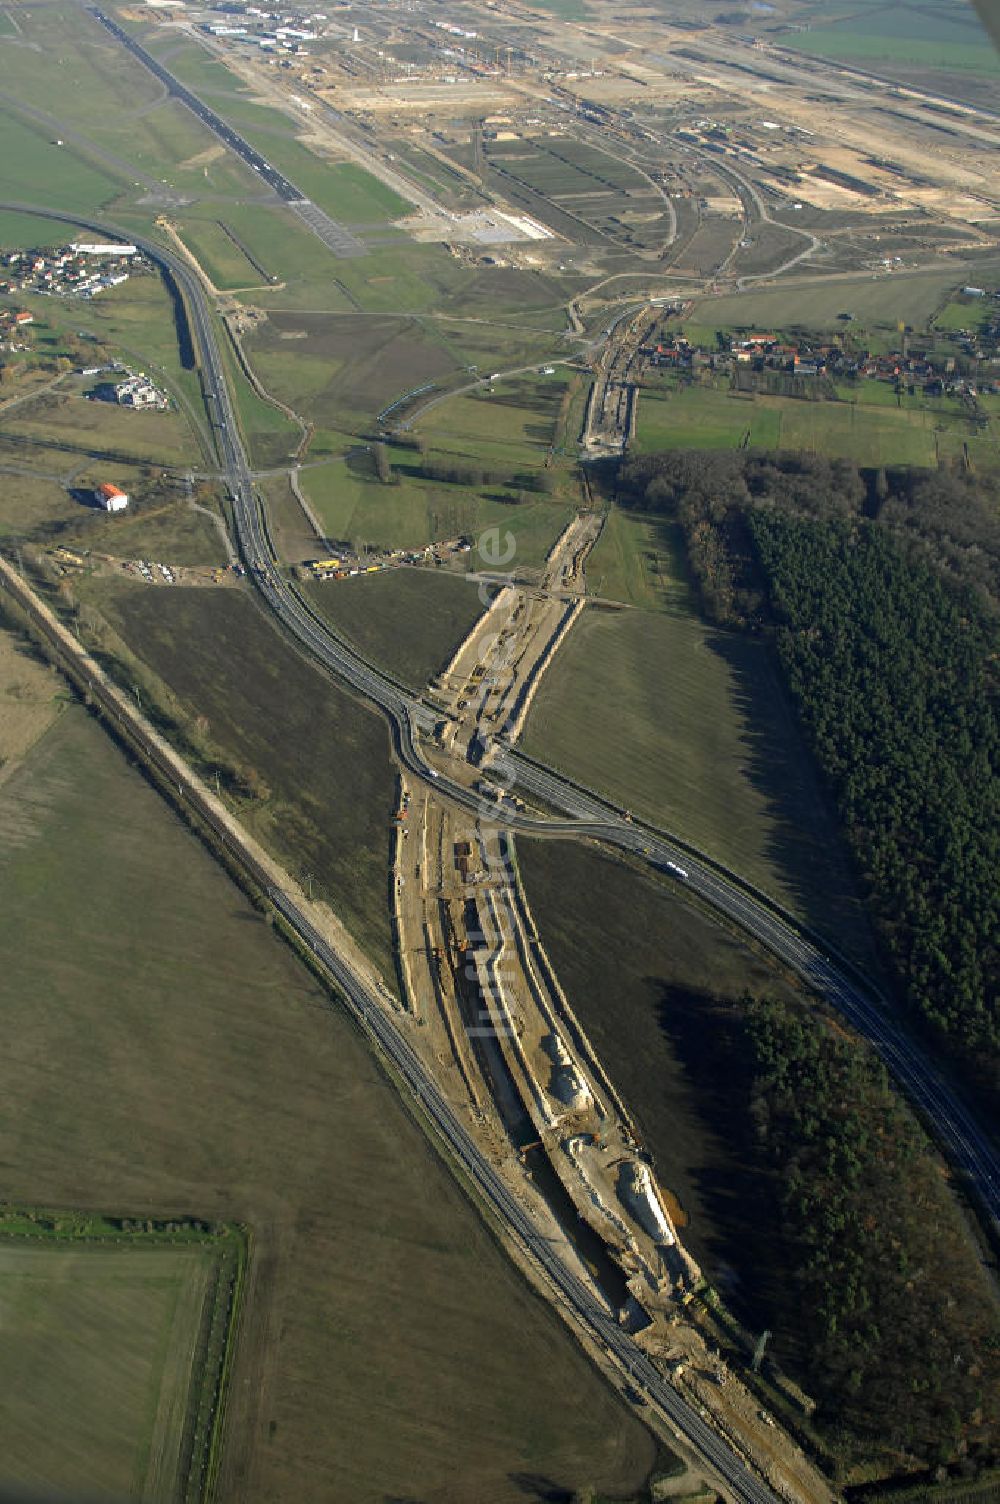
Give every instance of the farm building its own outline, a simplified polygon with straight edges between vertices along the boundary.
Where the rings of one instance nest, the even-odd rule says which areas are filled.
[[[112,483],[103,483],[94,490],[94,498],[98,505],[108,512],[115,512],[123,510],[127,507],[129,500],[128,494]]]

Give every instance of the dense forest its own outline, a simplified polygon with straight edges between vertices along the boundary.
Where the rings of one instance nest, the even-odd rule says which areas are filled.
[[[773,634],[783,673],[868,889],[882,941],[907,1002],[988,1090],[1000,1089],[1000,733],[997,722],[997,643],[1000,614],[1000,528],[997,491],[954,475],[923,472],[863,475],[853,466],[800,456],[677,454],[635,461],[622,472],[630,504],[672,516],[680,523],[707,613],[718,622]]]
[[[751,451],[684,451],[639,457],[623,466],[619,479],[621,499],[628,507],[670,515],[681,524],[708,616],[723,624],[753,625],[761,608],[760,592],[743,522],[749,511],[770,510],[825,522],[836,518],[871,522],[890,535],[906,559],[925,563],[952,582],[968,587],[985,613],[1000,620],[1000,478],[955,470],[894,467],[863,471],[851,463],[798,453],[762,453]]]
[[[749,1109],[759,1158],[775,1186],[778,1253],[791,1271],[781,1310],[772,1314],[777,1333],[792,1330],[798,1369],[818,1405],[816,1420],[831,1429],[935,1463],[967,1451],[988,1461],[995,1441],[1000,1378],[1000,1331],[974,1258],[969,1258],[959,1218],[914,1119],[889,1087],[882,1064],[825,1018],[769,1000],[747,999],[743,1026],[749,1071]]]

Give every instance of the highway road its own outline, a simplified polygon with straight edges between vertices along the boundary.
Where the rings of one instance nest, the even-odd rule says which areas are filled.
[[[384,1005],[359,982],[303,914],[279,892],[271,890],[271,901],[322,963],[351,1004],[362,1025],[390,1061],[449,1150],[472,1181],[480,1195],[494,1208],[544,1271],[561,1296],[608,1353],[618,1360],[632,1385],[663,1412],[675,1429],[718,1473],[736,1497],[752,1504],[777,1504],[776,1496],[738,1459],[730,1447],[664,1377],[590,1290],[563,1265],[546,1236],[541,1235],[529,1215],[456,1117]]]
[[[418,744],[417,731],[431,729],[438,715],[402,686],[367,663],[314,616],[284,578],[272,553],[236,419],[213,324],[202,286],[190,266],[165,248],[132,234],[128,238],[172,275],[187,305],[221,465],[226,476],[240,548],[255,586],[280,623],[325,669],[387,714],[400,762],[413,774],[477,815],[490,815],[527,834],[594,839],[634,854],[665,871],[771,951],[837,1009],[875,1046],[900,1085],[926,1118],[953,1168],[969,1179],[996,1227],[1000,1225],[1000,1176],[992,1143],[921,1052],[895,1028],[878,996],[854,977],[845,963],[782,910],[733,874],[667,834],[630,822],[617,807],[516,752],[502,749],[491,767],[513,785],[565,812],[566,820],[553,821],[485,803],[479,795],[431,767]],[[541,1240],[526,1213],[452,1113],[393,1018],[288,900],[271,892],[273,901],[331,974],[351,1008],[394,1065],[465,1169],[511,1229],[544,1267],[570,1308],[628,1371],[632,1382],[661,1408],[682,1435],[715,1467],[738,1499],[773,1504],[773,1495],[664,1379],[648,1358]],[[124,237],[116,227],[22,203],[1,206]]]
[[[397,757],[410,773],[477,815],[488,812],[525,834],[596,839],[640,857],[671,876],[761,944],[846,1017],[877,1049],[891,1074],[919,1110],[949,1162],[975,1193],[997,1233],[1000,1229],[1000,1163],[992,1141],[921,1050],[894,1024],[885,1001],[855,973],[833,947],[807,932],[796,919],[730,871],[666,833],[627,821],[622,809],[515,751],[502,751],[494,766],[514,787],[541,798],[568,817],[559,823],[528,816],[511,807],[493,808],[465,786],[432,769],[419,745],[417,733],[431,730],[439,715],[403,686],[369,664],[315,616],[282,575],[273,556],[236,419],[204,291],[192,268],[175,254],[132,233],[129,238],[174,276],[188,308],[221,463],[230,494],[236,533],[250,574],[265,602],[287,630],[325,669],[384,712],[392,727]],[[23,204],[0,205],[89,227],[105,235],[126,233],[111,226]],[[676,866],[688,874],[679,879]]]
[[[687,1403],[588,1288],[564,1266],[509,1188],[453,1113],[387,1007],[346,964],[297,907],[268,881],[265,886],[272,902],[329,973],[356,1018],[387,1057],[474,1184],[530,1255],[541,1265],[573,1315],[623,1368],[631,1384],[661,1411],[742,1504],[777,1504],[777,1499],[692,1406]],[[414,744],[413,721],[433,722],[436,717],[395,683],[366,664],[314,620],[283,579],[271,554],[223,370],[215,331],[202,288],[191,268],[171,252],[132,234],[131,241],[171,273],[186,300],[221,461],[225,470],[240,546],[257,587],[280,621],[324,666],[388,713],[403,762],[418,776],[430,779],[430,769]],[[111,226],[41,209],[42,215],[70,224],[83,224],[105,236],[123,233]],[[455,784],[456,791],[476,804],[476,797]],[[25,212],[36,212],[25,205],[4,205]]]

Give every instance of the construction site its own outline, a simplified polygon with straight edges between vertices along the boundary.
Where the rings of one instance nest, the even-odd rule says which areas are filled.
[[[585,560],[601,532],[602,514],[584,511],[559,535],[538,585],[504,584],[443,672],[428,687],[442,715],[423,750],[433,763],[478,792],[481,802],[476,816],[435,795],[433,787],[401,775],[393,824],[390,886],[401,999],[414,1044],[499,1171],[625,1330],[670,1370],[675,1381],[787,1499],[829,1501],[833,1490],[720,1357],[699,1317],[700,1269],[679,1238],[670,1188],[660,1184],[638,1131],[565,995],[538,932],[518,875],[516,846],[504,814],[526,806],[491,763],[517,739],[535,691],[562,640],[585,607]]]

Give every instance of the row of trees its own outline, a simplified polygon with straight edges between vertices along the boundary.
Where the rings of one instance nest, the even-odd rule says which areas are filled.
[[[515,494],[507,499],[521,501],[529,500],[530,494],[551,495],[556,487],[556,476],[547,469],[523,472],[481,463],[472,463],[460,458],[442,455],[428,456],[421,451],[419,473],[426,479],[473,488],[482,488],[488,486],[510,486],[515,488]],[[388,447],[382,440],[371,445],[371,458],[376,477],[381,484],[394,484],[397,479]]]
[[[875,1444],[912,1452],[932,1463],[949,1461],[967,1446],[988,1453],[995,1444],[1000,1398],[1000,1336],[993,1306],[955,1210],[915,1121],[893,1092],[876,1057],[845,1038],[824,1018],[774,1001],[747,999],[744,1027],[750,1067],[750,1112],[757,1156],[776,1190],[776,1239],[791,1276],[783,1286],[782,1307],[772,1318],[779,1337],[791,1328],[798,1368],[818,1404],[817,1421]]]

